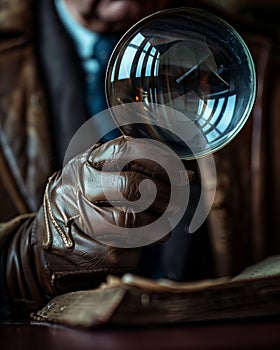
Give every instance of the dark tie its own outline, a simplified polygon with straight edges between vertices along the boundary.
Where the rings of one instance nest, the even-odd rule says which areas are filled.
[[[93,72],[87,72],[86,81],[86,101],[89,114],[90,117],[95,115],[100,112],[108,108],[106,101],[105,92],[105,78],[107,65],[111,54],[116,44],[120,37],[114,36],[101,36],[98,40],[94,46],[93,55],[90,59],[96,60],[96,66],[99,68]],[[114,130],[107,135],[102,135],[102,141],[105,142],[116,137],[120,136],[120,132],[118,130]]]

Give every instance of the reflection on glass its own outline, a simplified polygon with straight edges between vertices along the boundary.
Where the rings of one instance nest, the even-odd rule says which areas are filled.
[[[193,123],[200,129],[212,151],[218,149],[231,140],[244,124],[252,107],[255,95],[255,74],[251,56],[244,42],[234,29],[220,19],[210,14],[200,10],[182,9],[174,9],[160,12],[148,17],[137,24],[128,32],[124,36],[117,46],[109,62],[106,81],[106,90],[109,107],[132,102],[142,102],[146,108],[142,108],[143,124],[146,118],[165,118],[166,125],[176,122],[181,123],[182,128],[187,128],[189,124],[182,121],[170,121],[170,114],[156,116],[155,104],[165,105],[182,113],[186,121]],[[139,129],[133,131],[131,127],[122,131],[129,133],[156,138],[165,142],[180,142],[166,131],[162,131],[149,127],[134,126]],[[187,158],[193,157],[186,146],[184,152],[182,146],[180,157]],[[203,154],[205,150],[201,149],[199,153]]]

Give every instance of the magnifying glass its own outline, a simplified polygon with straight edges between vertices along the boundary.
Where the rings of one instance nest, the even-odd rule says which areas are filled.
[[[256,89],[256,75],[250,51],[242,38],[235,29],[219,17],[199,9],[178,8],[160,11],[145,18],[133,26],[121,39],[116,46],[109,61],[106,76],[106,96],[108,105],[111,109],[113,118],[123,134],[138,137],[148,137],[162,142],[174,149],[181,159],[191,159],[203,156],[221,149],[235,137],[244,125],[250,114],[255,99]],[[196,143],[196,147],[190,148],[174,130],[178,129],[183,133],[188,134],[191,126],[195,126],[205,141]],[[114,106],[124,106],[122,116],[114,112]],[[138,115],[138,122],[129,120],[131,115]],[[124,113],[127,123],[123,123]],[[153,123],[160,120],[160,124]]]

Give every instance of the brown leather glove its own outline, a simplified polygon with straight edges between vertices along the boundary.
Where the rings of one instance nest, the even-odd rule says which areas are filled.
[[[30,310],[40,307],[53,296],[74,290],[97,287],[107,274],[118,274],[135,269],[142,249],[136,247],[133,229],[140,226],[144,226],[157,219],[166,209],[170,193],[170,181],[164,169],[151,160],[136,157],[147,145],[137,143],[137,150],[132,138],[121,137],[102,145],[99,144],[70,161],[61,172],[55,174],[50,178],[46,187],[43,204],[36,216],[25,221],[11,241],[7,254],[7,285],[10,296],[13,300],[18,299],[25,302]],[[157,188],[157,194],[152,203],[146,210],[142,211],[139,184],[150,178]],[[124,234],[119,240],[114,237],[114,228],[124,228]],[[169,156],[161,149],[154,149],[158,159]],[[136,160],[127,163],[134,153]],[[134,206],[125,200],[136,202]],[[188,181],[187,171],[183,178]],[[132,238],[132,248],[128,245]],[[180,173],[180,183],[183,175]],[[148,188],[148,193],[154,191]]]

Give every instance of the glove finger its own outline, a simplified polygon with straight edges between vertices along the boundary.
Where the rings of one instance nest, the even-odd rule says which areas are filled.
[[[135,212],[133,208],[117,207],[99,207],[89,201],[80,193],[78,197],[78,204],[80,212],[81,230],[85,232],[95,240],[111,246],[126,248],[139,247],[157,242],[167,235],[171,231],[168,218],[154,215],[146,211],[142,212]]]
[[[110,205],[117,206],[132,206],[141,208],[142,211],[150,206],[150,210],[157,212],[163,212],[168,204],[170,196],[170,184],[149,177],[138,172],[128,171],[118,173],[97,171],[89,167],[85,167],[83,177],[84,181],[81,181],[82,191],[86,198],[99,206],[106,206]]]
[[[189,183],[189,181],[193,176],[193,171],[189,171],[185,170],[184,166],[175,154],[171,150],[171,149],[158,142],[155,144],[154,142],[144,139],[133,139],[135,138],[121,136],[121,137],[108,142],[92,150],[88,157],[88,162],[93,168],[109,172],[114,171],[112,172],[127,170],[135,171],[160,180],[167,182],[171,181],[175,184],[179,185]],[[172,170],[172,177],[170,174],[170,167]]]

